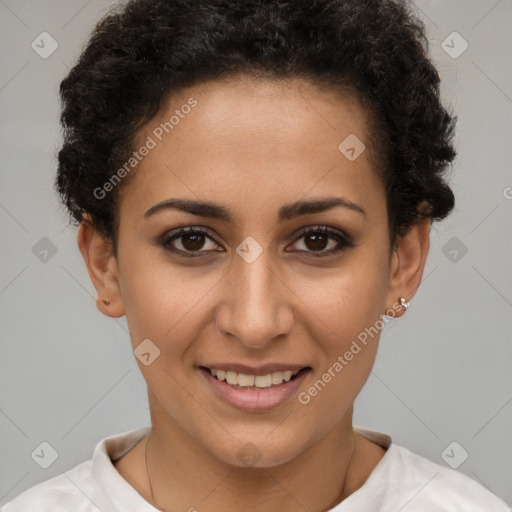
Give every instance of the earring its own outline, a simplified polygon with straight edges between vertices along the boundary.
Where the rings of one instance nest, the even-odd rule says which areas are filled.
[[[102,300],[105,305],[109,305],[111,303],[109,302],[111,301],[104,299]]]
[[[408,303],[404,297],[400,297],[400,299],[399,300],[403,310],[406,311],[409,306],[409,301]]]

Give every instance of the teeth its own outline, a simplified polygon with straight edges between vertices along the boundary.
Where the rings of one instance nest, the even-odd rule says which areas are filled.
[[[256,376],[255,379],[255,386],[260,388],[264,388],[269,387],[272,385],[272,374],[266,374],[268,375],[260,376]]]
[[[275,372],[265,375],[257,376],[221,370],[212,368],[213,369],[209,369],[212,376],[217,377],[218,380],[225,381],[229,384],[235,387],[250,387],[267,388],[273,385],[278,385],[290,381],[291,377],[299,373],[300,370],[293,371]]]
[[[238,375],[237,373],[228,371],[226,374],[226,379],[227,383],[231,385],[235,385],[238,384]]]
[[[256,377],[249,375],[241,374],[237,374],[237,378],[238,382],[236,383],[242,386],[254,386],[256,380],[256,384],[258,387],[258,379],[260,379],[260,377]]]
[[[271,373],[272,380],[272,384],[280,384],[282,381],[282,375],[279,374],[283,372],[276,372],[272,374]]]

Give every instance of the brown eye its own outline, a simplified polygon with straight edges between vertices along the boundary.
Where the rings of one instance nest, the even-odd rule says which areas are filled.
[[[330,237],[327,235],[320,233],[311,233],[304,235],[305,244],[307,248],[314,251],[323,250],[325,249]]]
[[[337,231],[335,231],[325,227],[318,227],[311,229],[312,228],[303,231],[296,241],[304,239],[303,245],[307,248],[298,252],[305,252],[308,256],[326,256],[340,251],[346,248],[355,247],[355,244],[346,236]],[[337,242],[331,250],[326,250],[330,240]]]
[[[204,228],[186,227],[167,234],[162,237],[159,243],[171,252],[186,256],[203,256],[215,252],[220,252],[221,250],[214,238],[210,235],[208,230]],[[203,250],[209,241],[210,243],[210,249]]]
[[[205,235],[199,234],[187,234],[180,237],[182,240],[182,244],[186,250],[195,251],[200,250],[204,245],[206,239]]]

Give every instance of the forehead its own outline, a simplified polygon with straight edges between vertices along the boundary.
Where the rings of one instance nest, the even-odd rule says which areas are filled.
[[[244,77],[212,81],[188,88],[170,97],[157,115],[139,133],[136,149],[151,141],[152,148],[139,162],[133,181],[123,195],[136,196],[141,209],[172,196],[244,202],[247,209],[252,201],[256,202],[273,197],[269,204],[282,197],[284,202],[297,199],[310,191],[317,191],[324,196],[334,188],[345,190],[350,197],[364,190],[370,193],[377,185],[368,150],[371,146],[366,112],[353,96],[344,97],[300,79],[263,80]],[[362,153],[354,160],[346,150],[353,147]]]

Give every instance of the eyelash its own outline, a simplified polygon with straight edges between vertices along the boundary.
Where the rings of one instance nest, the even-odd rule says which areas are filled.
[[[185,251],[175,248],[171,248],[170,243],[186,235],[195,235],[204,236],[208,238],[220,246],[220,244],[210,232],[207,228],[197,227],[186,227],[167,233],[160,238],[159,243],[168,251],[186,257],[205,257],[214,253],[224,251]],[[340,247],[326,251],[325,250],[315,251],[297,251],[308,254],[308,257],[324,257],[341,251],[347,248],[355,247],[355,244],[346,236],[325,226],[316,226],[307,228],[300,232],[294,242],[294,243],[307,235],[324,235],[337,241]]]

